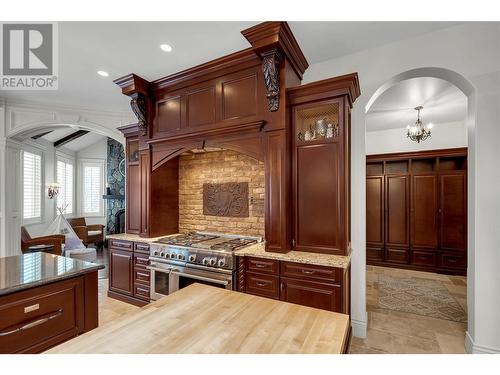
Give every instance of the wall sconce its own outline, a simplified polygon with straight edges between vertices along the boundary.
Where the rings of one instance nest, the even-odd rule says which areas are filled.
[[[54,198],[58,195],[59,191],[59,187],[60,187],[58,183],[51,183],[48,188],[48,195],[49,199],[53,199]]]

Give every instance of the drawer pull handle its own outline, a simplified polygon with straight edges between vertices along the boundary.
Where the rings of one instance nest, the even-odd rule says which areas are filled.
[[[256,285],[262,287],[263,287],[269,284],[268,282],[256,282]]]
[[[458,260],[457,259],[449,258],[448,257],[448,262],[452,263],[456,263]]]
[[[56,313],[51,315],[44,318],[38,319],[26,324],[22,326],[9,331],[0,332],[0,337],[5,336],[7,336],[18,332],[32,328],[45,323],[53,319],[58,317],[63,314],[63,309],[59,309]]]
[[[314,274],[314,271],[312,270],[306,270],[302,269],[302,273],[309,275]]]
[[[265,268],[268,266],[265,264],[257,263],[254,265],[258,268]]]

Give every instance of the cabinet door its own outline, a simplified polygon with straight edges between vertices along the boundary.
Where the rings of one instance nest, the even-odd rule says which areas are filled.
[[[439,179],[440,213],[439,230],[440,228],[440,246],[441,250],[466,251],[466,224],[467,216],[466,177],[465,172],[458,171],[444,174],[440,174]]]
[[[412,175],[411,194],[411,242],[412,248],[435,250],[438,242],[438,224],[437,219],[438,205],[437,176],[434,174],[416,174]]]
[[[385,231],[386,235],[385,240],[386,246],[393,247],[405,247],[409,246],[409,175],[391,175],[385,177],[386,209]]]
[[[139,162],[140,166],[140,184],[141,188],[140,197],[140,202],[141,212],[140,219],[141,223],[140,228],[140,235],[148,237],[149,233],[149,214],[150,192],[150,170],[151,172],[150,163],[150,157],[149,150],[140,152],[140,158]]]
[[[340,169],[341,152],[339,143],[323,143],[325,144],[302,145],[295,148],[294,183],[295,188],[294,195],[294,211],[296,250],[312,250],[340,254],[344,252],[342,248],[344,225],[341,215],[342,209],[342,195]]]
[[[141,181],[140,168],[138,164],[133,165],[129,165],[127,169],[126,180],[127,185],[126,198],[126,208],[127,228],[126,232],[129,233],[140,234],[140,228],[141,206],[140,207]]]
[[[284,277],[281,280],[281,290],[280,299],[283,301],[302,305],[326,310],[340,312],[342,308],[341,303],[341,290],[339,286],[302,280],[298,280]]]
[[[366,178],[366,242],[371,246],[383,246],[384,242],[384,176],[371,176]]]
[[[109,277],[109,289],[124,294],[129,295],[133,295],[133,253],[130,251],[119,250],[114,248],[110,248],[109,263],[110,276]]]

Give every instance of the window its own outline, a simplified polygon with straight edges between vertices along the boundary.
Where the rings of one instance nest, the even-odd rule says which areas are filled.
[[[83,161],[81,165],[82,175],[82,191],[81,210],[83,215],[90,216],[104,216],[104,209],[103,207],[104,203],[102,198],[104,185],[104,161],[97,161],[93,162],[87,161]]]
[[[74,180],[73,165],[70,161],[57,160],[57,182],[59,185],[59,193],[57,197],[57,207],[63,210],[64,214],[73,214],[73,192]]]
[[[41,155],[25,151],[22,152],[23,190],[23,222],[35,222],[41,219],[41,207],[42,187],[41,182],[42,178],[41,165]]]

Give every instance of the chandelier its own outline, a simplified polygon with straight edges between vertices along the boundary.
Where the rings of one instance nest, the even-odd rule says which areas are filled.
[[[431,137],[431,132],[432,124],[429,124],[426,128],[423,124],[420,118],[420,112],[423,108],[423,106],[418,106],[413,109],[417,110],[417,120],[414,126],[407,125],[407,138],[418,143],[427,139]]]

